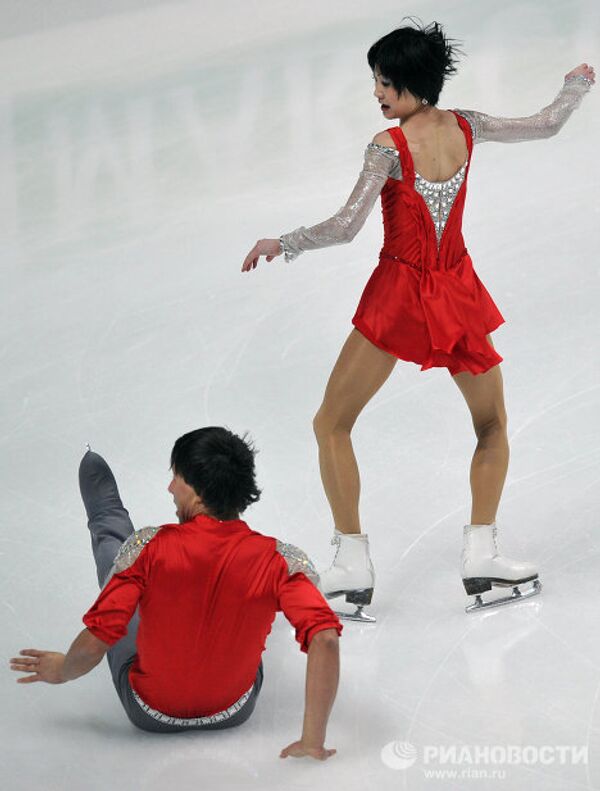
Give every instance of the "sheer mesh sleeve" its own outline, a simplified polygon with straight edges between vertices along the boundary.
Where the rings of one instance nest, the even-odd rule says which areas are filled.
[[[365,151],[363,169],[345,205],[332,217],[308,228],[302,226],[291,232],[281,236],[286,261],[292,261],[305,251],[350,242],[363,226],[387,179],[399,166],[397,150],[376,144],[370,142]]]
[[[474,144],[488,141],[503,142],[519,142],[550,137],[557,134],[573,112],[579,105],[583,97],[589,91],[592,82],[582,75],[576,75],[565,80],[563,87],[552,103],[532,116],[517,118],[504,118],[494,117],[472,110],[455,110],[468,121],[473,132]]]

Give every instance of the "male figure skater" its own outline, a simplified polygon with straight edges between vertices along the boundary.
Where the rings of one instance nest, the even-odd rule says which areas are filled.
[[[114,684],[130,722],[145,730],[164,732],[232,727],[243,723],[252,714],[263,680],[261,656],[277,610],[282,610],[296,630],[296,639],[308,656],[304,721],[301,738],[284,748],[279,756],[310,757],[324,761],[336,752],[324,746],[327,721],[336,694],[339,672],[338,637],[343,627],[313,582],[319,581],[311,561],[300,549],[253,531],[239,517],[246,507],[259,499],[254,470],[254,449],[243,439],[221,427],[207,427],[185,434],[176,441],[171,454],[172,479],[168,489],[173,497],[179,522],[135,531],[120,498],[113,474],[102,457],[89,450],[82,459],[79,472],[81,493],[87,513],[101,593],[83,618],[86,628],[76,637],[67,654],[31,649],[10,660],[12,670],[28,673],[17,681],[63,683],[88,673],[106,653]]]

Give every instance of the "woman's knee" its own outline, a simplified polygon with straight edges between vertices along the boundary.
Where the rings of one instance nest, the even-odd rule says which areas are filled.
[[[492,435],[502,434],[507,435],[507,415],[505,409],[499,409],[486,418],[474,423],[474,428],[478,441]]]
[[[318,441],[329,433],[330,433],[332,429],[331,421],[327,414],[326,410],[321,406],[314,416],[312,424],[314,433]]]
[[[340,432],[350,434],[354,420],[349,420],[337,412],[331,409],[324,403],[316,413],[313,419],[313,429],[318,441]]]

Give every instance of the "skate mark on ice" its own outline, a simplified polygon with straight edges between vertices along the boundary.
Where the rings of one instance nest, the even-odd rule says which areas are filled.
[[[571,643],[569,643],[549,627],[538,617],[537,622],[540,626],[543,629],[570,652],[570,653],[595,670],[600,672],[600,665],[585,655],[576,650]]]
[[[577,454],[565,460],[534,471],[513,479],[508,484],[508,489],[515,483],[525,481],[547,472],[567,467],[579,459],[584,459],[588,457],[598,457],[597,460],[581,469],[588,469],[595,466],[600,462],[600,450],[596,448]],[[560,480],[573,472],[566,474],[555,480]],[[543,482],[541,486],[545,485],[549,482]],[[582,470],[575,470],[579,472]]]
[[[461,506],[447,513],[438,519],[419,534],[417,536],[401,554],[400,558],[402,561],[420,541],[425,536],[444,521],[449,518],[457,514],[463,510],[464,506]]]
[[[592,386],[576,392],[546,407],[529,418],[509,436],[509,441],[512,443],[516,436],[517,436],[529,426],[540,418],[564,404],[592,391],[600,389],[600,385],[592,385]]]

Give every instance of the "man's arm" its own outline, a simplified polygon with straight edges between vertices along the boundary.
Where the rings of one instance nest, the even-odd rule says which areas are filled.
[[[316,586],[319,578],[314,566],[306,554],[296,546],[278,541],[277,548],[280,558],[278,585],[278,607],[295,628],[295,635],[302,651],[308,654],[306,677],[305,710],[302,737],[282,750],[279,757],[292,756],[296,757],[309,756],[324,761],[337,751],[324,747],[326,726],[336,693],[339,674],[339,635],[344,628]]]
[[[22,683],[41,681],[58,684],[74,679],[85,674],[98,664],[111,646],[124,636],[144,589],[149,561],[147,543],[157,533],[156,528],[148,528],[152,532],[147,535],[140,531],[136,535],[135,544],[125,547],[122,562],[117,564],[116,572],[105,585],[95,602],[82,618],[86,628],[76,637],[67,654],[23,648],[19,656],[10,660],[12,670],[31,674],[16,680]]]
[[[28,673],[31,675],[18,678],[16,683],[30,683],[38,681],[43,681],[47,683],[58,684],[77,678],[87,673],[100,662],[111,646],[95,637],[86,627],[75,639],[66,655],[58,652],[52,652],[33,649],[24,649],[19,652],[21,656],[10,659],[11,670]]]
[[[337,751],[333,749],[326,749],[324,745],[328,720],[336,694],[339,680],[339,637],[336,629],[330,628],[319,631],[313,636],[308,649],[304,719],[301,739],[282,750],[280,757],[284,758],[290,756],[297,757],[310,756],[320,760],[325,760]]]

